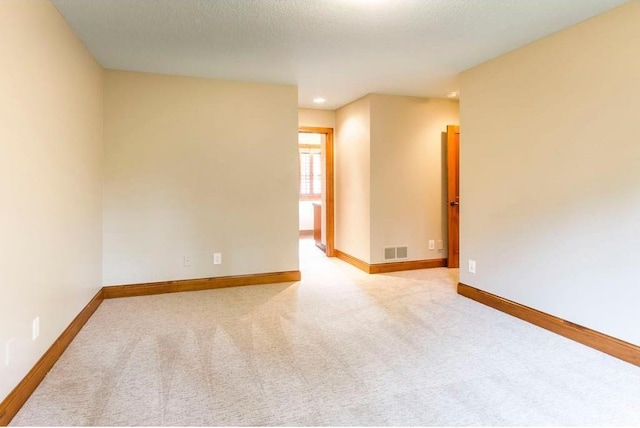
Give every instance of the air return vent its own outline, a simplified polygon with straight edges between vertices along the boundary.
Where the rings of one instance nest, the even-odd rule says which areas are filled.
[[[397,247],[388,247],[384,248],[384,260],[386,261],[402,259],[408,259],[408,246],[399,246]]]
[[[406,259],[408,256],[408,247],[404,246],[400,247],[397,247],[396,250],[396,258],[399,259]]]
[[[396,247],[388,247],[384,249],[384,259],[387,260],[395,260],[396,258]]]

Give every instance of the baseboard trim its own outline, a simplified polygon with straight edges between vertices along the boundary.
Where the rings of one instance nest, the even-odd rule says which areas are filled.
[[[77,334],[104,300],[104,293],[102,288],[97,293],[75,318],[43,355],[17,386],[12,391],[0,404],[0,426],[7,426],[38,386]]]
[[[410,270],[425,269],[443,267],[447,267],[447,259],[440,259],[422,260],[376,264],[369,264],[361,260],[339,250],[335,248],[335,256],[339,259],[369,274],[385,273]]]
[[[640,347],[552,315],[534,309],[459,282],[457,289],[458,294],[466,297],[523,320],[615,357],[640,367]]]
[[[303,238],[309,237],[313,237],[314,230],[299,230],[299,237]]]
[[[400,271],[446,267],[447,265],[447,258],[443,259],[438,259],[422,260],[376,264],[369,265],[369,273],[374,274]]]
[[[104,286],[104,299],[141,296],[190,291],[197,291],[232,287],[300,281],[301,277],[300,271],[287,271],[281,272],[206,278],[169,281],[128,285],[110,286]]]
[[[334,248],[335,257],[361,270],[369,274],[369,264],[361,260],[339,250]]]
[[[195,291],[230,287],[300,281],[301,277],[300,271],[282,272],[196,279],[140,284],[125,286],[103,286],[92,299],[82,310],[21,381],[0,404],[0,426],[7,426],[29,398],[77,334],[105,299],[139,296],[186,291]]]

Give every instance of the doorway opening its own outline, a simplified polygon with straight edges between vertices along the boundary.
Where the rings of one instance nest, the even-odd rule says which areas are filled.
[[[305,127],[300,127],[298,135],[299,165],[299,228],[301,240],[310,240],[328,257],[334,257],[334,180],[333,157],[333,128]]]

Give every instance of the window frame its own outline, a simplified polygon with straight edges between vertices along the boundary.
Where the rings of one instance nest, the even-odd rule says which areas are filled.
[[[298,144],[298,193],[300,201],[321,201],[322,199],[323,186],[322,179],[322,148],[321,144]],[[321,179],[320,188],[320,193],[316,193],[302,194],[302,172],[301,149],[316,149],[319,151],[320,159],[320,181]],[[310,158],[309,166],[310,188],[313,192],[314,171],[313,158],[311,156]]]

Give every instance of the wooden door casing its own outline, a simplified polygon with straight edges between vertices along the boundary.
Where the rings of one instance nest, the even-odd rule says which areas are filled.
[[[334,128],[299,126],[298,132],[307,133],[316,133],[325,135],[325,173],[323,177],[323,191],[326,195],[326,207],[323,207],[326,217],[326,247],[325,252],[328,257],[335,257],[335,228],[334,224],[335,220],[334,196],[335,198],[334,183]]]
[[[460,214],[459,210],[460,206],[459,189],[459,151],[460,147],[459,140],[459,126],[453,125],[447,126],[447,185],[448,239],[448,268],[459,268],[459,218]]]

